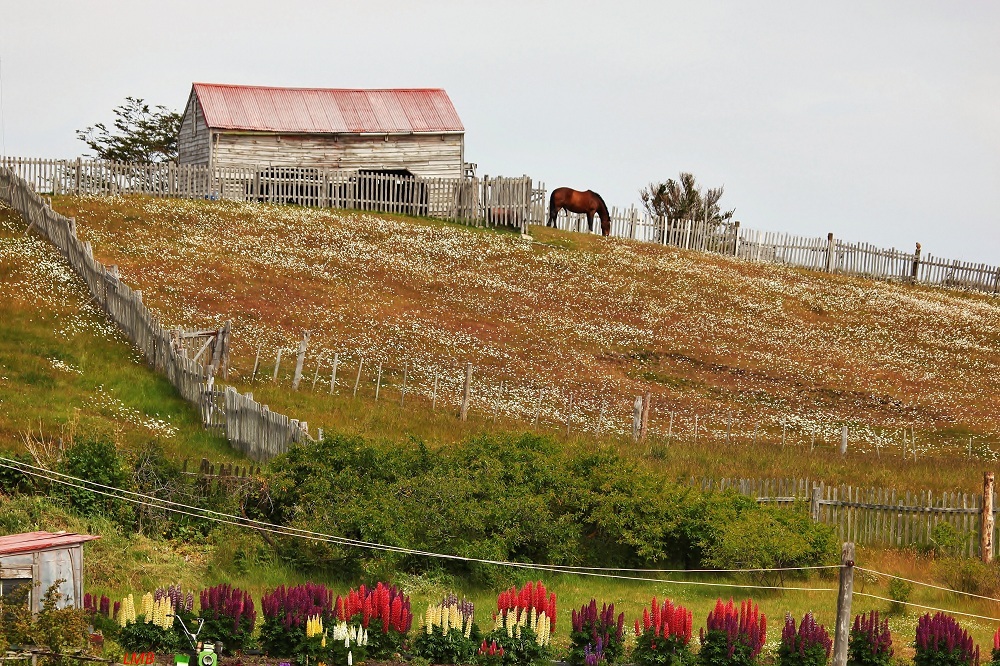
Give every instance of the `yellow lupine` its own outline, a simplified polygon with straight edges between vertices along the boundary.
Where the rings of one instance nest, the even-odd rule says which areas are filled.
[[[153,593],[148,592],[141,598],[141,615],[143,615],[147,624],[152,622],[154,600]]]

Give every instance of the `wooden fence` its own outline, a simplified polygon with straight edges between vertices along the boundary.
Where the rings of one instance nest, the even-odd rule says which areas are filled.
[[[210,168],[206,166],[178,165],[172,162],[153,164],[137,164],[87,159],[48,159],[0,157],[0,167],[6,167],[25,180],[38,192],[57,194],[95,195],[139,194],[156,197],[225,199],[248,202],[264,202],[371,211],[438,218],[489,226],[509,226],[526,231],[527,225],[541,223],[545,208],[537,205],[539,190],[544,201],[544,185],[534,186],[530,177],[428,178],[371,171],[349,171],[317,167],[250,166]]]
[[[944,259],[928,255],[922,256],[919,243],[913,252],[881,248],[867,243],[849,242],[834,238],[832,233],[825,238],[800,236],[741,228],[739,221],[716,223],[699,220],[672,220],[653,217],[632,207],[627,209],[611,208],[611,236],[701,251],[732,255],[748,261],[780,264],[833,273],[909,282],[992,293],[1000,292],[1000,266]],[[555,226],[566,231],[601,233],[600,221],[595,217],[593,228],[588,230],[586,216],[559,211]]]
[[[141,291],[135,290],[119,279],[117,267],[104,265],[94,259],[90,243],[78,240],[74,219],[55,213],[26,181],[7,169],[0,166],[0,198],[19,212],[29,225],[53,243],[85,282],[92,297],[124,333],[130,342],[140,350],[151,366],[164,374],[184,398],[199,408],[205,425],[223,430],[231,443],[252,458],[263,460],[283,452],[291,442],[308,438],[308,425],[271,412],[266,407],[244,396],[231,414],[227,409],[230,388],[215,384],[215,374],[223,365],[228,345],[228,323],[215,334],[212,354],[203,360],[190,356],[188,348],[178,341],[184,337],[183,332],[165,328],[143,303]]]
[[[930,491],[906,492],[883,488],[860,488],[847,485],[831,486],[807,479],[692,479],[691,484],[704,490],[721,490],[730,489],[763,502],[786,503],[802,502],[808,506],[813,520],[836,527],[840,541],[851,541],[861,545],[889,547],[934,547],[934,528],[943,523],[950,524],[958,538],[959,544],[945,544],[952,554],[980,558],[980,537],[983,495],[956,492],[935,494]],[[1000,511],[994,494],[994,514]]]

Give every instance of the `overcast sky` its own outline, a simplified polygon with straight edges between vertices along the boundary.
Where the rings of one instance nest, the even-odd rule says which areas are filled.
[[[724,203],[749,228],[838,237],[909,249],[918,241],[934,255],[1000,264],[1000,3],[639,2],[357,2],[86,2],[0,0],[0,58],[2,62],[3,147],[7,155],[69,157],[84,151],[73,130],[111,118],[111,110],[130,94],[180,111],[193,81],[315,87],[444,87],[466,126],[466,160],[478,162],[480,175],[530,175],[551,188],[564,185],[601,192],[611,206],[636,204],[643,185],[691,170],[705,186],[725,185]]]

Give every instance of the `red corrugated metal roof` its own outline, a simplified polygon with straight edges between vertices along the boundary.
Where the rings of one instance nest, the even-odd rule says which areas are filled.
[[[192,88],[200,104],[208,127],[218,129],[296,133],[382,133],[463,132],[464,128],[450,99],[444,89],[393,89],[377,90],[288,88],[195,83]]]
[[[65,532],[54,533],[43,531],[0,536],[0,555],[4,555],[41,550],[63,546],[74,545],[101,538],[99,536],[83,535]]]

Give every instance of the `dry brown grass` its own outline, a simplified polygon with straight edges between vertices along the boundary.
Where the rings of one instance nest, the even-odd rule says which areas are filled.
[[[574,429],[615,441],[628,430],[634,395],[653,391],[652,438],[664,466],[684,458],[680,473],[827,473],[876,483],[927,478],[927,487],[975,487],[981,465],[959,462],[971,436],[978,459],[994,460],[1000,402],[1000,303],[988,296],[839,277],[632,242],[533,228],[534,244],[508,234],[470,230],[432,221],[276,206],[134,198],[60,198],[55,207],[74,217],[102,262],[115,263],[166,321],[181,325],[215,325],[230,317],[235,328],[231,379],[278,409],[318,424],[389,436],[412,432],[436,442],[466,435],[452,420],[420,409],[371,408],[376,362],[386,363],[382,399],[397,400],[403,365],[409,366],[409,387],[426,403],[436,371],[442,374],[442,401],[454,409],[466,360],[476,365],[473,428],[508,427],[531,419],[539,388],[545,387],[541,420],[554,429],[565,422],[565,396],[574,393]],[[297,337],[306,329],[313,332],[306,364],[307,387],[319,360],[327,380],[332,352],[340,353],[339,396],[291,394],[288,387]],[[838,440],[841,424],[850,425],[853,459],[801,462],[812,443],[828,449]],[[269,380],[277,348],[285,350],[279,385],[248,381],[258,343],[263,347],[262,371]],[[914,427],[921,460],[900,465],[900,430]],[[362,355],[366,364],[359,408],[348,396]],[[675,415],[672,442],[685,441],[684,454],[664,448],[671,412]],[[725,424],[731,412],[736,446],[724,446]],[[701,427],[698,447],[691,447],[695,415]],[[775,450],[785,426],[787,452]],[[939,475],[941,459],[951,467]]]

